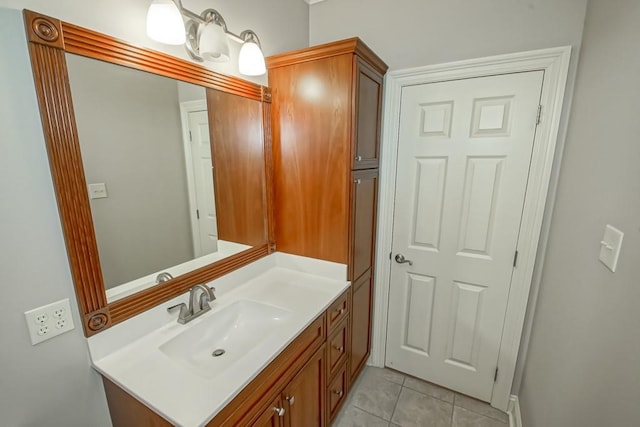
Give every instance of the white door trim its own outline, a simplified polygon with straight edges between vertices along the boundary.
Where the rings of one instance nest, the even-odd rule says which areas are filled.
[[[194,253],[196,257],[205,255],[200,253],[201,249],[200,240],[199,224],[196,212],[197,208],[197,202],[195,182],[195,177],[193,167],[193,154],[191,146],[190,132],[189,113],[199,111],[207,111],[207,104],[205,99],[200,100],[180,102],[180,109],[185,165],[187,178],[188,192],[189,214],[191,227],[193,247]]]
[[[498,361],[499,374],[494,387],[491,405],[504,411],[508,409],[511,389],[525,316],[550,179],[563,103],[571,51],[571,47],[567,46],[456,62],[445,64],[414,68],[390,72],[385,79],[385,108],[383,120],[383,137],[380,168],[380,185],[375,279],[373,333],[372,352],[369,363],[375,366],[384,366],[391,263],[390,256],[392,242],[397,155],[402,87],[413,85],[518,72],[541,70],[545,72],[541,97],[542,119],[536,133],[518,243],[518,264],[513,273]]]

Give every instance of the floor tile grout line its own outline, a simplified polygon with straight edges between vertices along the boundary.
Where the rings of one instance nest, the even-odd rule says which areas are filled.
[[[455,398],[455,392],[453,392],[454,394],[454,402],[450,402],[446,400],[436,396],[434,396],[430,394],[422,392],[423,391],[416,390],[413,388],[405,386],[402,387],[421,394],[438,400],[451,405],[454,406]]]
[[[404,388],[404,386],[401,386],[400,392],[399,392],[395,402],[393,410],[392,410],[389,422],[390,425],[395,414],[400,397]],[[404,380],[403,381],[404,383]]]
[[[360,410],[374,417],[386,422],[391,423],[391,421],[390,420],[386,420],[383,418],[364,409],[352,403],[351,406]]]
[[[457,398],[459,394],[456,392],[454,392],[454,401],[453,405],[466,410],[474,413],[475,414],[483,416],[490,419],[504,423],[505,423],[505,421],[496,417],[486,414],[481,413],[477,411],[458,404],[456,404]],[[489,405],[490,408],[494,408],[492,407]],[[508,414],[504,413],[506,414],[508,418]]]

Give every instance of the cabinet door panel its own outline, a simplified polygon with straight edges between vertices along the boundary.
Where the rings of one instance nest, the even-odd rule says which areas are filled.
[[[283,391],[282,398],[288,415],[285,417],[286,427],[319,427],[323,426],[324,419],[325,361],[325,346],[323,345],[302,369]]]
[[[379,161],[379,149],[381,114],[383,77],[371,68],[361,59],[356,56],[354,62],[355,73],[354,78],[354,96],[355,100],[353,148],[353,169],[360,169],[377,168]]]
[[[330,420],[334,419],[346,397],[347,393],[348,378],[347,365],[343,365],[335,377],[331,380],[327,390],[328,394],[328,411]]]
[[[364,170],[353,172],[352,194],[351,245],[351,258],[349,276],[351,281],[357,280],[366,271],[372,267],[375,241],[375,234],[377,207],[378,170]]]
[[[359,372],[364,365],[370,353],[371,335],[371,324],[372,282],[371,269],[364,276],[353,284],[352,307],[351,353],[350,366],[350,374],[352,383]]]
[[[283,423],[282,421],[286,412],[286,408],[283,408],[281,399],[278,396],[269,406],[251,425],[251,427],[283,427]]]

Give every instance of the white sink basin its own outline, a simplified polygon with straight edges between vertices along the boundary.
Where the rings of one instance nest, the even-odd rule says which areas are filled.
[[[261,343],[270,338],[282,322],[292,315],[290,311],[270,305],[248,300],[240,300],[217,312],[207,314],[197,324],[191,325],[187,324],[183,332],[159,346],[160,351],[197,375],[209,379],[215,378],[218,374],[233,365]],[[213,355],[216,350],[224,350],[223,354],[217,356]]]

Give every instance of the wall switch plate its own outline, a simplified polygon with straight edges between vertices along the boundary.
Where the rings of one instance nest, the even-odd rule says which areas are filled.
[[[615,272],[621,248],[624,233],[607,223],[603,238],[600,243],[601,247],[600,251],[599,260],[609,268],[613,272]]]
[[[25,317],[29,331],[32,344],[33,346],[43,341],[74,329],[69,299],[65,299],[25,312]]]
[[[89,195],[91,199],[108,198],[108,195],[105,183],[94,183],[88,185],[89,191]]]

